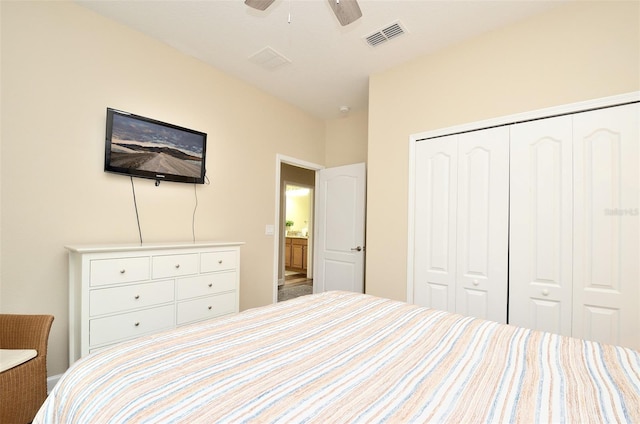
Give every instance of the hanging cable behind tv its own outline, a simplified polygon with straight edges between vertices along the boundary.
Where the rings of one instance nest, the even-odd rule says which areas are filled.
[[[133,176],[130,176],[132,189],[133,199],[136,217],[137,224],[139,235],[140,244],[142,245],[143,241],[141,229],[139,216],[136,197],[135,188],[133,178]]]
[[[143,238],[142,236],[140,220],[134,183],[133,176],[130,176],[132,190],[132,194],[138,230],[140,244],[143,245]],[[194,197],[195,201],[192,216],[192,222],[191,226],[192,232],[192,240],[194,244],[196,240],[195,228],[195,224],[196,214],[198,207],[197,185],[198,184],[194,183]],[[160,180],[156,180],[155,185],[157,188],[160,184]],[[205,176],[205,184],[209,184],[209,180]]]

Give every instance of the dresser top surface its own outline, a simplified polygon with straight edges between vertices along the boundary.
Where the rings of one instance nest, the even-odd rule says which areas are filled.
[[[71,252],[84,253],[114,252],[125,251],[163,250],[168,249],[202,248],[240,246],[245,242],[225,241],[203,241],[201,242],[177,242],[155,243],[145,243],[141,244],[137,243],[123,244],[93,244],[71,245],[66,245],[65,248]]]

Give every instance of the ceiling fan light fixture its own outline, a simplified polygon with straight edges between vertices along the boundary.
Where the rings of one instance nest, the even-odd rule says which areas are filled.
[[[328,2],[341,25],[345,26],[350,24],[362,17],[362,13],[357,1],[358,0],[328,0]]]

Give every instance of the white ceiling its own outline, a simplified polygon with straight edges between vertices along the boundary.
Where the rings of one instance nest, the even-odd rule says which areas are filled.
[[[292,104],[319,118],[330,119],[339,117],[341,106],[348,106],[352,111],[367,109],[369,76],[405,62],[491,30],[548,10],[570,0],[511,0],[505,1],[483,0],[466,1],[454,0],[358,0],[364,17],[345,27],[340,25],[326,0],[276,0],[264,13],[250,8],[241,0],[171,1],[130,0],[126,1],[80,1],[79,4],[161,41]],[[274,69],[266,69],[248,59],[267,46],[292,61]],[[407,33],[371,48],[364,38],[374,32],[399,21]]]

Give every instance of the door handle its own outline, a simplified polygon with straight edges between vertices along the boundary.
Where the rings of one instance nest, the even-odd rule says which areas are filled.
[[[354,248],[349,249],[352,251],[357,251],[359,252],[364,250],[364,247],[358,246]]]

